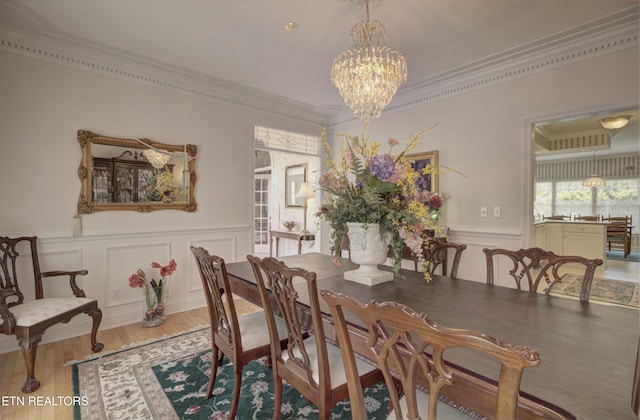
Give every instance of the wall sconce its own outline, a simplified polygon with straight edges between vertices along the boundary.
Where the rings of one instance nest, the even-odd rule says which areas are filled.
[[[308,198],[315,198],[315,193],[311,186],[308,182],[304,182],[296,194],[296,197],[300,198],[304,198],[304,203],[303,207],[304,215],[304,219],[303,230],[300,232],[305,235],[311,233],[307,229],[307,222],[308,202]]]

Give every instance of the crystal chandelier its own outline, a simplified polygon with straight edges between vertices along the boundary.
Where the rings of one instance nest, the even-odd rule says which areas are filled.
[[[372,118],[378,118],[383,110],[391,101],[399,86],[406,81],[407,75],[406,60],[401,53],[386,46],[386,35],[384,26],[379,20],[369,21],[369,0],[364,0],[366,9],[366,20],[355,25],[351,32],[352,48],[341,53],[334,59],[331,70],[331,81],[336,87],[346,103],[358,118],[367,121]]]
[[[159,169],[163,168],[170,158],[169,154],[162,153],[151,149],[147,149],[142,152],[148,161],[155,169]]]

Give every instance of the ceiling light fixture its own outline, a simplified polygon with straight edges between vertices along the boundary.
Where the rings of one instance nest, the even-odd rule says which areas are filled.
[[[284,25],[284,29],[288,32],[293,32],[297,30],[298,28],[298,24],[292,21],[289,22],[288,22]]]
[[[622,115],[620,116],[615,116],[601,119],[600,122],[602,126],[606,129],[618,129],[623,127],[628,124],[631,117],[630,115]]]
[[[158,152],[154,150],[150,149],[143,150],[143,154],[150,164],[156,169],[160,169],[164,167],[170,158],[170,156],[164,153]]]
[[[358,118],[367,121],[372,118],[378,118],[384,108],[390,103],[398,88],[407,78],[407,71],[406,60],[401,53],[386,46],[386,36],[384,24],[377,20],[370,22],[369,15],[369,0],[364,0],[366,11],[366,20],[356,24],[352,29],[351,34],[352,44],[351,49],[344,51],[334,58],[331,70],[331,81],[336,87],[346,103]]]
[[[596,164],[595,157],[595,150],[593,153],[594,157],[593,158],[592,175],[583,181],[582,186],[592,188],[602,187],[606,185],[606,181],[602,178],[597,175],[595,168]]]

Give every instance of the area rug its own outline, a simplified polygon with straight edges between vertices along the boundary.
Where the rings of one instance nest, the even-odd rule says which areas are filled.
[[[73,365],[73,394],[89,403],[75,407],[74,419],[225,419],[230,406],[233,381],[233,369],[226,359],[218,374],[214,394],[209,401],[205,399],[211,365],[210,335],[208,327],[142,345],[132,347]],[[273,412],[273,385],[272,376],[263,359],[246,365],[243,371],[242,386],[237,419],[271,419]],[[315,419],[319,416],[316,406],[308,402],[294,389],[285,383],[283,387],[282,419]],[[386,386],[381,382],[366,389],[365,398],[369,419],[384,419],[388,408],[389,398]],[[331,419],[350,419],[350,403],[346,399],[333,408]]]
[[[626,258],[624,255],[622,251],[609,251],[605,254],[607,259],[623,261],[632,262],[640,262],[640,253],[634,252],[629,253]]]
[[[590,301],[599,301],[640,308],[640,283],[612,280],[594,277],[591,288],[590,297]],[[556,284],[552,290],[552,293],[576,297],[579,297],[582,283],[583,276],[571,274],[567,274],[560,283]]]

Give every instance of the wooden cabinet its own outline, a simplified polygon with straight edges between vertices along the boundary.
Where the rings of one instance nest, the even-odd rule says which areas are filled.
[[[150,191],[146,188],[157,171],[147,162],[114,158],[110,159],[100,158],[93,158],[92,194],[93,202],[98,203],[127,203],[145,201],[149,201],[149,197]],[[173,165],[167,165],[159,171],[172,171]]]
[[[602,272],[606,265],[606,254],[605,250],[606,230],[606,223],[599,222],[567,221],[545,221],[535,225],[535,245],[543,249],[551,251],[558,255],[563,255],[567,256],[572,255],[579,256],[590,259],[598,258],[603,260],[604,264],[598,267],[597,272]]]

